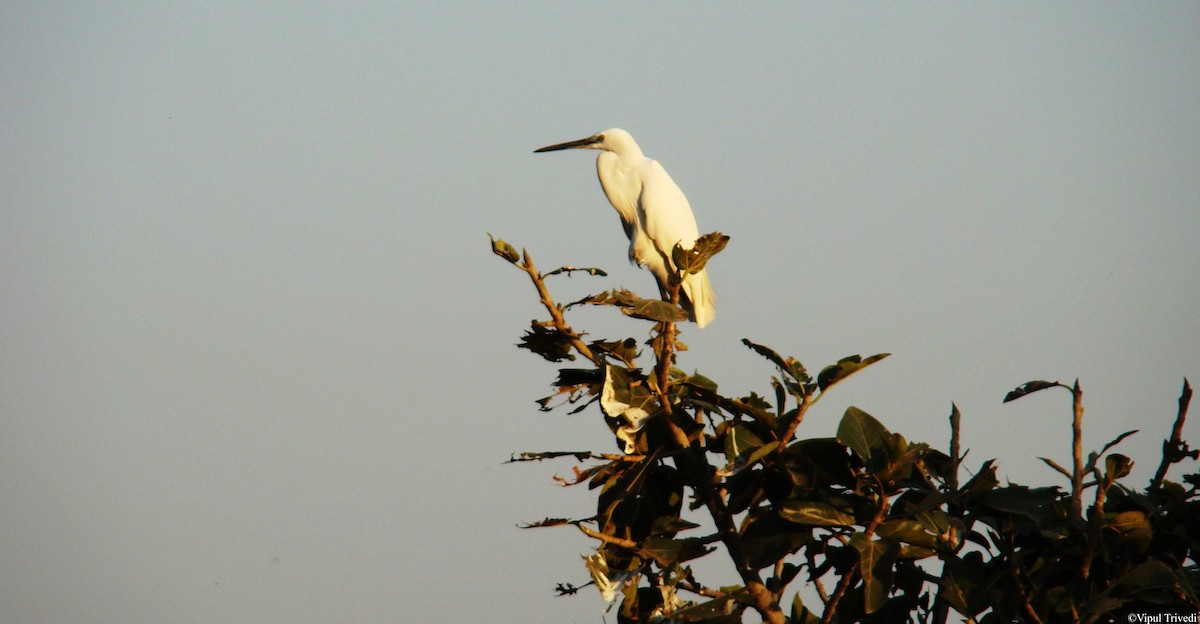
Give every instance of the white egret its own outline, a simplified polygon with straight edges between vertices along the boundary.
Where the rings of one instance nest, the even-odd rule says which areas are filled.
[[[698,228],[687,198],[657,161],[647,158],[629,133],[621,129],[613,128],[582,139],[551,145],[537,149],[535,153],[571,149],[602,149],[596,160],[597,173],[605,195],[618,213],[630,242],[629,255],[631,262],[647,267],[656,279],[661,293],[665,298],[668,292],[668,276],[676,271],[672,258],[672,249],[677,244],[686,249],[692,248],[699,236]],[[700,328],[706,326],[714,317],[715,295],[706,270],[685,277],[681,285],[680,303]]]

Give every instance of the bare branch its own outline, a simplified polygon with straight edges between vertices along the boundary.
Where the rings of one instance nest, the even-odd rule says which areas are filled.
[[[523,250],[523,257],[521,261],[513,263],[528,274],[539,294],[540,301],[550,314],[554,327],[568,337],[573,348],[584,357],[590,360],[598,366],[604,366],[604,357],[594,354],[578,333],[573,330],[566,322],[563,316],[561,306],[555,303],[544,283],[544,277],[538,271],[527,250]]]
[[[582,532],[592,538],[621,547],[632,549],[638,549],[638,543],[632,540],[617,537],[597,531],[581,524],[576,524],[577,528]]]
[[[1082,520],[1082,505],[1084,470],[1082,443],[1082,421],[1083,415],[1082,392],[1078,378],[1077,378],[1072,389],[1073,401],[1073,414],[1072,429],[1074,469],[1072,475],[1072,511],[1075,519]]]
[[[839,580],[834,592],[830,599],[826,602],[823,615],[821,620],[821,624],[830,624],[835,616],[836,607],[852,583],[856,575],[861,572],[859,563],[855,562],[850,569],[845,572]]]
[[[1188,409],[1192,395],[1192,388],[1185,377],[1182,391],[1178,401],[1178,410],[1170,438],[1163,442],[1162,460],[1149,486],[1151,490],[1160,488],[1170,465],[1182,459],[1181,455],[1184,451],[1185,445],[1182,440],[1182,433]]]
[[[960,440],[961,428],[961,413],[953,402],[949,420],[951,433],[950,440],[950,465],[946,479],[946,494],[949,498],[947,509],[949,515],[961,519],[963,511],[955,496],[959,490],[958,473],[962,461]],[[948,621],[949,602],[941,596],[939,591],[934,606],[934,624],[944,624]],[[948,571],[944,566],[940,577],[944,581],[948,575]]]
[[[1066,477],[1069,481],[1073,479],[1072,473],[1050,458],[1043,457],[1039,457],[1042,461],[1052,468]]]

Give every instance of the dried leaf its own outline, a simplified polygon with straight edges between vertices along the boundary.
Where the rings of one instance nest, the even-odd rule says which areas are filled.
[[[510,244],[501,239],[496,239],[488,232],[493,252],[511,263],[515,263],[519,260],[520,256],[516,249]]]
[[[1003,403],[1006,403],[1047,388],[1056,387],[1068,387],[1056,381],[1052,382],[1046,381],[1030,381],[1009,392],[1004,398]]]

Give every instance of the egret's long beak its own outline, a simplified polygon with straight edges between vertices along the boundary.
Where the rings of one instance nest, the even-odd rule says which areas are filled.
[[[536,149],[534,153],[554,151],[576,148],[588,148],[598,142],[597,137],[593,136],[585,138],[547,146]]]

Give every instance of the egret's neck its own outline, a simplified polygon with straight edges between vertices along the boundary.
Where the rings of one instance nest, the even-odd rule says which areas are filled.
[[[613,159],[621,169],[629,169],[637,166],[644,162],[646,158],[638,146],[634,143],[629,143],[618,146],[618,148],[607,152]]]

